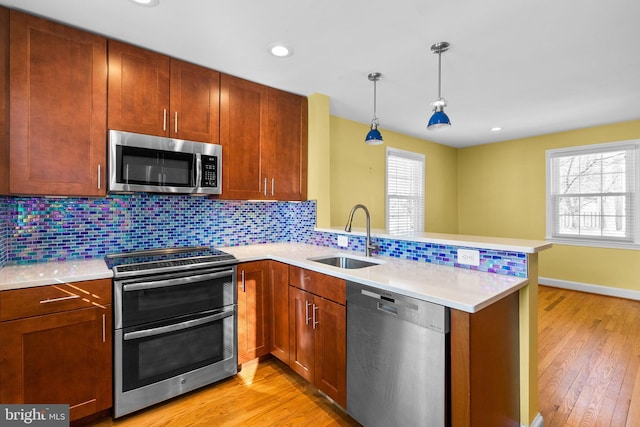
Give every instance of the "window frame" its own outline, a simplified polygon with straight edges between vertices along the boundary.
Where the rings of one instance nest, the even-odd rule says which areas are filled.
[[[423,233],[425,228],[425,219],[426,213],[425,204],[426,158],[425,154],[390,147],[386,147],[385,158],[385,206],[386,210],[385,221],[386,230],[391,234],[401,235],[406,234]],[[422,179],[420,181],[420,191],[421,195],[417,197],[419,201],[418,205],[420,209],[419,219],[421,218],[418,229],[410,231],[392,231],[390,224],[391,215],[390,214],[390,204],[389,183],[389,160],[390,156],[400,157],[420,162],[421,166]]]
[[[627,140],[623,141],[577,146],[546,150],[546,239],[554,243],[570,245],[630,249],[640,249],[640,140]],[[558,232],[559,214],[554,198],[558,196],[554,192],[554,169],[553,160],[560,157],[575,156],[629,150],[633,153],[634,159],[626,161],[635,168],[631,171],[625,170],[625,181],[630,189],[616,195],[628,194],[630,215],[625,218],[629,232],[628,237],[600,236],[589,236],[563,235]],[[600,197],[608,193],[591,193],[595,197]],[[584,193],[584,197],[588,197],[590,193]]]

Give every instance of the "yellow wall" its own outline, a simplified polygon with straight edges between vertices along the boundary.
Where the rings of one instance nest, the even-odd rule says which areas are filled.
[[[466,148],[458,150],[458,203],[459,233],[464,234],[545,240],[545,181],[545,150],[564,147],[610,142],[640,138],[640,120],[620,123]],[[553,248],[540,254],[538,275],[555,279],[627,289],[640,290],[640,251],[560,245],[555,244]]]
[[[425,232],[457,233],[458,188],[457,175],[457,149],[396,133],[380,128],[384,141],[384,145],[372,146],[364,144],[364,138],[370,128],[366,125],[331,115],[331,157],[331,225],[335,227],[345,226],[350,209],[357,203],[365,204],[371,213],[371,227],[385,229],[386,206],[385,201],[385,160],[386,146],[424,154],[426,161],[425,198]],[[358,213],[354,219],[354,226],[364,226],[364,215]]]
[[[330,180],[331,174],[330,151],[330,109],[329,96],[317,93],[308,96],[308,190],[307,195],[308,199],[317,201],[316,208],[316,226],[321,227],[330,227],[331,208],[330,203]]]

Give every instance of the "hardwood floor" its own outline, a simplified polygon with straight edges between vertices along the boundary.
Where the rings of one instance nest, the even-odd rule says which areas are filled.
[[[540,407],[545,427],[569,426],[640,427],[640,302],[541,286],[539,293],[539,389]],[[245,364],[240,374],[230,379],[180,397],[116,421],[110,419],[92,424],[97,427],[118,427],[249,426],[253,427],[270,426],[358,426],[358,424],[277,359],[270,358]]]
[[[564,426],[575,427],[582,426],[640,427],[640,302],[541,286],[539,294],[539,404],[545,427]]]
[[[269,358],[265,360],[245,363],[241,372],[235,377],[177,398],[151,408],[115,421],[111,419],[92,424],[96,427],[182,427],[191,426],[222,427],[241,426],[245,427],[274,426],[310,426],[317,427],[340,426],[360,426],[357,423],[276,358]]]

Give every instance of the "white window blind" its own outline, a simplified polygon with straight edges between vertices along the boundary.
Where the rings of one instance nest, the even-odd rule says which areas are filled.
[[[640,141],[626,141],[620,142],[547,151],[547,238],[570,243],[621,247],[640,244],[638,237],[640,214],[638,206],[638,152],[640,148]]]
[[[387,147],[387,170],[386,177],[387,209],[386,222],[388,233],[398,234],[424,231],[424,203],[425,159],[424,155]]]

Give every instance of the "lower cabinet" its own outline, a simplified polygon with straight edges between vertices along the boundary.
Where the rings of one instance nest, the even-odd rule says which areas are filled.
[[[271,310],[270,323],[271,354],[287,364],[289,364],[290,353],[289,348],[289,305],[288,301],[289,281],[289,265],[274,261],[270,261],[269,270],[269,305]]]
[[[343,280],[291,266],[290,270],[289,305],[289,316],[290,320],[289,331],[290,359],[289,365],[293,370],[313,384],[342,407],[346,407],[346,310],[344,297],[338,297],[338,301],[333,301],[327,298],[326,289],[330,293],[341,288],[345,291],[346,284]]]
[[[238,287],[237,291],[238,299],[238,363],[241,364],[269,353],[271,348],[269,336],[270,330],[269,323],[269,261],[258,261],[238,264]]]
[[[110,408],[112,404],[112,338],[111,279],[100,280],[5,291],[0,292],[0,342],[2,346],[0,357],[0,402],[7,404],[69,404],[71,421],[86,417]]]

